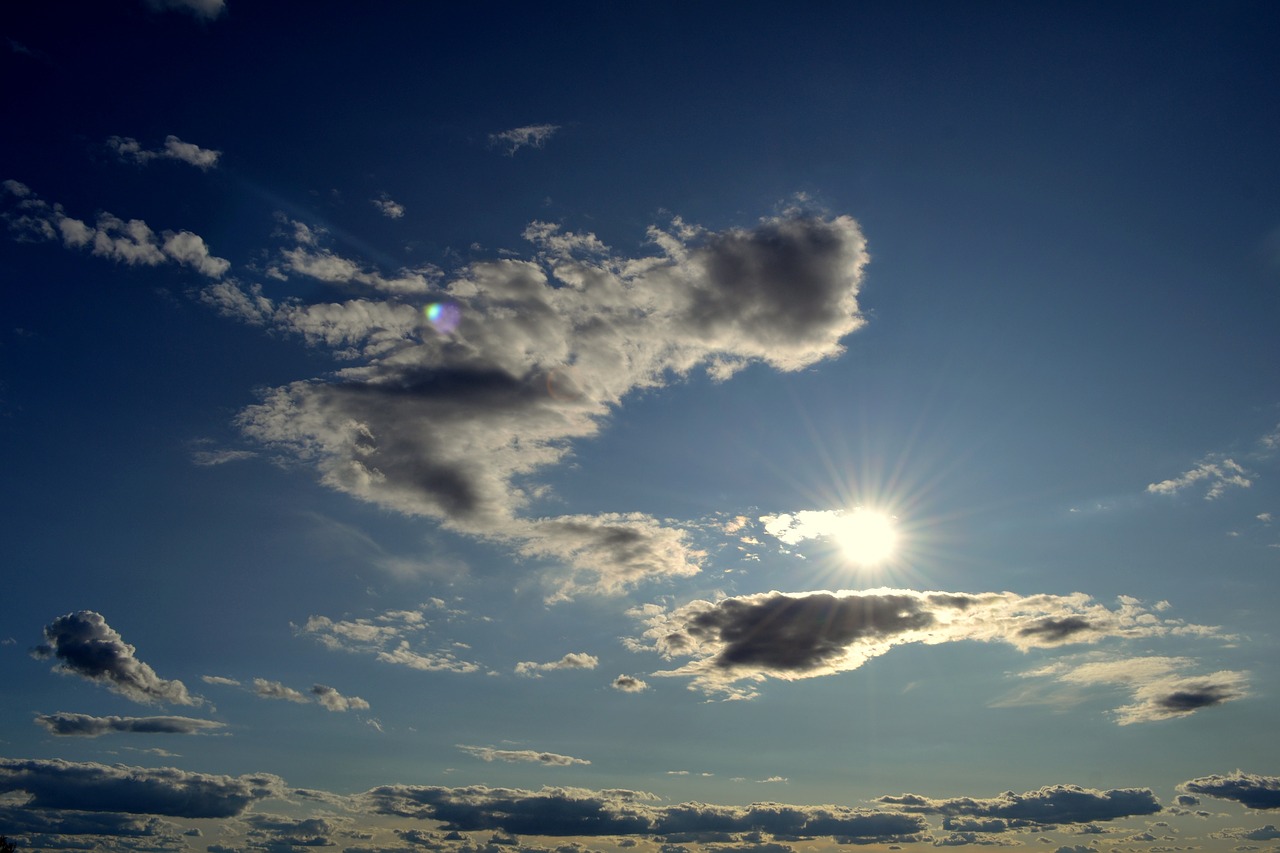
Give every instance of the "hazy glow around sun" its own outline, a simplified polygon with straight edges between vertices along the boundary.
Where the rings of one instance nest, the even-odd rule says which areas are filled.
[[[874,565],[894,556],[898,542],[898,535],[891,516],[871,510],[859,508],[839,518],[833,526],[832,537],[845,557],[852,562],[862,565]]]

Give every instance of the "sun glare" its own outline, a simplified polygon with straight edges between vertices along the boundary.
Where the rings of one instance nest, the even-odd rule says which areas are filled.
[[[883,513],[860,508],[842,517],[833,537],[846,558],[852,562],[862,565],[874,565],[886,560],[894,555],[898,541],[898,535],[891,517]]]

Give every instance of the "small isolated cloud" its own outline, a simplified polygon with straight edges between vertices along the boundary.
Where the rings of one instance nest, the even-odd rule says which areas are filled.
[[[310,698],[298,691],[288,687],[279,682],[254,677],[252,684],[252,692],[262,698],[280,700],[301,704],[310,703]]]
[[[181,734],[201,734],[225,727],[225,723],[179,716],[127,717],[112,716],[98,717],[75,713],[59,712],[54,714],[37,716],[34,721],[54,736],[95,737],[110,733]]]
[[[541,672],[561,670],[577,669],[588,670],[595,669],[599,663],[598,657],[585,653],[568,653],[558,661],[539,663],[532,661],[524,661],[517,663],[514,671],[518,675],[529,677],[540,677]]]
[[[792,680],[850,671],[900,645],[910,643],[930,645],[964,640],[1007,643],[1021,650],[1096,642],[1105,638],[1132,638],[1171,635],[1212,636],[1215,629],[1158,617],[1138,600],[1122,596],[1116,609],[1107,608],[1083,594],[1022,596],[1007,592],[978,594],[887,589],[788,593],[774,592],[728,598],[715,602],[697,600],[668,612],[652,606],[633,613],[648,626],[641,637],[626,642],[633,651],[655,650],[666,659],[693,658],[678,669],[654,674],[689,677],[693,688],[726,694],[732,698],[751,698],[755,691],[735,686],[738,681],[759,682],[769,678]]]
[[[1237,770],[1231,774],[1206,776],[1193,779],[1183,783],[1178,787],[1180,791],[1223,799],[1233,800],[1251,809],[1264,810],[1280,808],[1280,777],[1257,775]]]
[[[224,12],[226,7],[225,0],[144,0],[151,9],[158,11],[168,10],[185,11],[200,19],[211,20],[216,19]]]
[[[611,682],[612,688],[620,691],[633,693],[642,692],[648,689],[649,685],[641,679],[629,675],[621,674]]]
[[[177,160],[206,171],[216,166],[222,152],[204,148],[192,143],[185,142],[170,134],[161,148],[153,150],[144,149],[138,141],[130,137],[111,136],[105,143],[120,159],[142,165],[157,159]]]
[[[241,450],[231,450],[209,451],[202,450],[193,452],[192,459],[195,464],[202,467],[211,467],[253,458],[258,455],[255,451]]]
[[[444,671],[460,673],[473,673],[482,669],[478,664],[459,659],[451,649],[429,649],[415,648],[414,641],[429,628],[425,607],[414,610],[391,610],[371,618],[335,620],[322,616],[311,616],[303,626],[294,628],[297,634],[310,637],[331,650],[370,654],[380,661],[422,671]]]
[[[78,676],[102,685],[116,693],[136,702],[147,704],[162,702],[183,705],[200,705],[204,700],[190,695],[181,681],[161,679],[152,668],[135,657],[136,648],[124,642],[120,634],[110,627],[101,615],[93,611],[84,610],[61,616],[44,628],[46,642],[35,648],[33,655],[41,659],[56,658],[59,662],[54,671]]]
[[[53,760],[0,758],[0,793],[23,792],[31,797],[25,804],[25,809],[57,809],[194,818],[224,818],[238,816],[255,801],[285,794],[284,780],[271,774],[256,774],[233,777],[190,772],[171,768],[149,768]]]
[[[1150,493],[1163,494],[1174,494],[1196,483],[1207,485],[1204,500],[1214,500],[1222,496],[1227,489],[1232,487],[1249,488],[1252,484],[1247,471],[1232,459],[1224,457],[1208,456],[1195,467],[1176,478],[1166,480],[1148,485],[1146,491]]]
[[[1121,685],[1131,692],[1134,701],[1111,712],[1119,725],[1150,722],[1186,716],[1204,708],[1212,707],[1247,696],[1248,672],[1223,671],[1202,675],[1185,674],[1197,663],[1190,658],[1152,656],[1124,658],[1075,658],[1058,661],[1024,674],[1030,677],[1051,677],[1062,683],[1085,686],[1102,685]]]
[[[883,805],[914,813],[944,815],[950,817],[998,818],[1014,826],[1089,823],[1160,812],[1162,808],[1149,788],[1133,788],[1104,790],[1088,789],[1073,785],[1054,785],[1021,794],[1007,792],[996,797],[983,799],[970,797],[935,799],[914,794],[880,797],[875,801]]]
[[[225,686],[232,686],[239,687],[241,682],[234,679],[218,676],[212,676],[206,675],[201,677],[204,682],[209,684]]]
[[[350,697],[344,696],[334,688],[320,684],[315,684],[310,691],[311,695],[315,697],[315,701],[331,712],[345,712],[351,710],[367,710],[371,707],[367,701],[359,697]]]
[[[402,218],[405,212],[405,208],[400,204],[390,198],[388,194],[383,193],[378,197],[369,201],[385,216],[392,219],[397,219]]]
[[[500,761],[512,763],[528,762],[551,766],[590,765],[591,761],[560,754],[530,750],[510,750],[457,744],[458,749],[486,762]]]
[[[558,125],[548,124],[537,124],[519,127],[489,135],[489,143],[491,147],[503,149],[506,156],[513,156],[521,147],[542,148],[549,139],[560,129]]]

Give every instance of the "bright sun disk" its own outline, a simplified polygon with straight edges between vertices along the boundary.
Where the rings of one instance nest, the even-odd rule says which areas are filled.
[[[847,559],[860,565],[872,565],[882,562],[893,555],[897,545],[898,536],[891,517],[883,513],[858,508],[841,518],[833,537]]]

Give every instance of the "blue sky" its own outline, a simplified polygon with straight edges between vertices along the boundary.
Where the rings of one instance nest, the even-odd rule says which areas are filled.
[[[300,853],[306,846],[363,851],[737,853],[996,845],[1075,853],[1275,850],[1280,792],[1275,613],[1280,604],[1280,196],[1277,11],[1273,4],[714,4],[396,5],[356,12],[329,4],[121,0],[96,4],[9,4],[0,11],[3,322],[0,326],[1,564],[0,831],[26,849]]]

